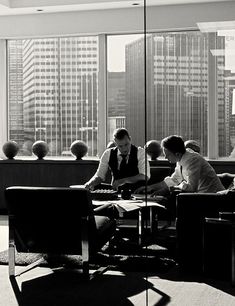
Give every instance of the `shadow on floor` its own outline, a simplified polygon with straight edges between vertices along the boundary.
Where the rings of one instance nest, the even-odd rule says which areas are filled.
[[[163,292],[154,287],[152,284],[145,279],[145,275],[140,273],[133,273],[105,274],[91,281],[85,281],[77,272],[59,271],[54,272],[54,273],[33,278],[24,281],[21,285],[21,291],[18,287],[17,281],[13,278],[11,281],[19,306],[50,306],[54,305],[59,306],[96,305],[133,306],[146,306],[146,292],[151,290],[151,305],[159,306],[163,306],[168,304],[171,298]]]

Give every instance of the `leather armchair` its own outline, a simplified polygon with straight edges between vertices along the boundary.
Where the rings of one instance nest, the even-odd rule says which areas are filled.
[[[24,187],[10,187],[5,190],[5,194],[9,216],[9,276],[15,276],[15,246],[18,252],[43,253],[50,254],[81,255],[82,259],[83,274],[87,277],[89,276],[89,263],[90,255],[96,253],[114,235],[116,227],[116,222],[104,216],[94,216],[90,192],[84,189],[75,189],[59,187]]]
[[[219,211],[226,211],[230,212],[235,211],[235,191],[229,191],[225,194],[213,193],[181,193],[176,196],[176,224],[177,246],[178,261],[181,271],[192,273],[203,273],[203,228],[204,218],[206,217],[219,218]],[[225,178],[226,187],[230,185],[235,175],[225,174],[220,175],[223,181]]]

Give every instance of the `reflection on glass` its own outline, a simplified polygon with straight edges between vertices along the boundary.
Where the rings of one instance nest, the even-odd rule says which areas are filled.
[[[221,76],[223,82],[220,87],[218,83],[218,101],[220,109],[218,113],[219,123],[221,120],[221,113],[224,114],[223,139],[224,151],[220,152],[220,156],[228,156],[235,159],[235,93],[235,30],[217,30],[217,40],[223,42],[222,44],[218,45],[218,49],[216,51],[220,51],[220,54],[215,54],[216,58],[218,67],[218,75]],[[220,101],[221,97],[223,99],[222,103]],[[222,109],[221,108],[221,104],[222,104]],[[220,135],[220,129],[219,132]]]
[[[147,133],[148,139],[154,139],[159,140],[171,134],[180,134],[185,140],[192,139],[197,141],[203,149],[202,154],[206,155],[207,149],[207,75],[208,40],[206,35],[196,32],[188,32],[156,33],[147,35],[147,59],[146,63],[147,75]],[[109,56],[108,67],[109,72],[108,77],[108,105],[109,123],[116,117],[116,126],[119,122],[118,120],[119,116],[124,118],[125,122],[123,122],[130,132],[134,143],[144,146],[144,105],[144,37],[138,36],[137,37],[128,35],[128,39],[122,36],[109,36],[108,43]],[[116,55],[112,60],[115,64],[117,57],[123,57],[123,62],[125,61],[124,69],[119,72],[111,72],[112,63],[111,60],[111,50],[112,44],[119,38],[119,43],[116,48]],[[121,39],[125,42],[125,54],[123,51],[123,47],[120,43]],[[115,96],[112,84],[115,76],[115,87],[116,89]],[[118,105],[117,101],[114,103],[115,98],[119,101],[120,107],[113,108],[113,105]]]
[[[97,88],[98,84],[97,80],[98,68],[98,37],[87,37],[55,38],[44,39],[14,40],[8,42],[9,99],[9,138],[16,141],[21,146],[20,155],[31,155],[31,147],[33,142],[37,140],[42,140],[47,142],[50,148],[50,155],[58,156],[70,154],[69,148],[72,142],[77,139],[85,141],[89,148],[88,154],[93,156],[97,155]]]

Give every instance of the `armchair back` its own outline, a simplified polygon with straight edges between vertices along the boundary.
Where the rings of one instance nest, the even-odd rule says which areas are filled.
[[[235,191],[231,191],[226,194],[208,193],[181,193],[177,195],[176,212],[176,227],[178,259],[180,268],[185,272],[192,272],[199,273],[203,272],[203,225],[205,217],[218,218],[220,211],[226,211],[230,212],[235,211]]]

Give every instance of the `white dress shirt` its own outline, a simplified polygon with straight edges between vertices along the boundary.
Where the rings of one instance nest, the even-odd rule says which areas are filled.
[[[112,148],[108,149],[106,149],[102,155],[100,161],[97,171],[95,175],[96,176],[100,177],[103,180],[105,180],[106,175],[109,168],[109,164],[110,154]],[[145,158],[145,151],[143,148],[139,147],[138,146],[137,156],[138,162],[138,166],[139,174],[141,174],[145,175],[146,171],[145,173],[146,164],[147,162],[147,172],[146,176],[147,176],[149,180],[150,176],[150,168],[149,163]],[[118,150],[117,149],[118,168],[120,167],[120,164],[122,160],[121,152]],[[126,161],[128,163],[130,151],[127,156]]]
[[[174,173],[170,176],[166,177],[164,180],[168,187],[174,186],[178,186],[182,190],[187,192],[191,192],[210,193],[210,192],[215,193],[219,191],[224,190],[224,187],[221,182],[211,165],[199,154],[189,149],[187,149],[185,154],[184,154],[179,162],[177,162],[176,167]]]

